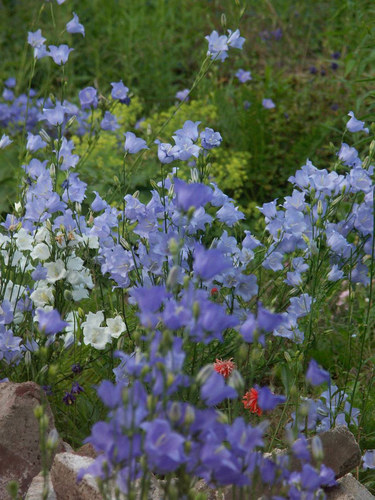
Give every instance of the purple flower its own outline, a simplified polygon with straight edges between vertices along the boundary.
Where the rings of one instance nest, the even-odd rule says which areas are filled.
[[[4,83],[5,86],[9,88],[14,88],[16,85],[16,79],[13,77],[9,77]]]
[[[267,109],[272,109],[276,107],[276,106],[272,99],[264,98],[262,101],[262,106]]]
[[[56,108],[53,108],[43,109],[42,119],[46,120],[50,125],[54,126],[61,125],[64,121],[66,112],[65,107],[58,103],[57,103],[55,107]]]
[[[321,479],[319,475],[315,470],[310,464],[304,464],[301,474],[301,484],[303,488],[309,491],[315,491],[321,484]]]
[[[237,393],[234,388],[226,385],[224,377],[217,372],[213,371],[211,374],[203,384],[201,388],[201,397],[207,406],[214,406],[220,403],[225,399],[233,399],[237,397]]]
[[[215,132],[213,129],[206,127],[204,131],[202,131],[200,135],[202,147],[208,150],[211,149],[215,147],[219,147],[222,141],[222,137],[220,133],[219,132]]]
[[[0,149],[3,149],[9,145],[13,142],[7,135],[3,134],[0,140]]]
[[[114,131],[118,129],[119,125],[115,116],[108,111],[106,111],[104,117],[101,122],[101,128],[104,130],[110,131]]]
[[[62,331],[69,324],[62,320],[59,312],[54,309],[50,311],[45,311],[39,308],[38,315],[39,329],[48,335],[53,335]]]
[[[83,109],[94,108],[94,109],[98,106],[97,90],[90,86],[83,89],[79,92],[79,97],[82,110]]]
[[[72,34],[79,33],[85,36],[85,30],[83,25],[79,23],[79,19],[77,15],[73,11],[73,19],[67,23],[66,28],[67,32]]]
[[[375,450],[369,450],[367,451],[366,451],[362,458],[363,462],[363,469],[375,469]]]
[[[176,144],[173,148],[174,155],[176,159],[183,161],[187,161],[193,156],[198,158],[200,149],[200,147],[193,143],[192,139],[184,135],[174,135],[173,138]]]
[[[82,365],[81,367],[80,363],[76,363],[71,366],[72,373],[73,372],[75,374],[80,374],[83,370]]]
[[[222,61],[224,61],[228,55],[227,53],[228,49],[228,38],[224,35],[220,36],[215,29],[211,34],[205,37],[208,42],[208,50],[207,55],[210,55],[212,60],[216,58]]]
[[[175,160],[175,150],[173,146],[171,144],[167,143],[160,143],[159,141],[157,142],[158,146],[158,157],[160,162],[166,164],[168,164]]]
[[[306,375],[306,380],[308,381],[314,386],[320,385],[326,382],[330,382],[330,376],[328,372],[320,367],[314,359],[311,359]]]
[[[27,147],[26,145],[27,150],[31,152],[35,152],[46,147],[47,144],[42,139],[39,135],[33,135],[32,133],[28,132],[27,139]]]
[[[129,152],[131,154],[135,154],[139,152],[140,150],[145,149],[149,149],[145,140],[140,138],[137,138],[135,134],[131,132],[127,132],[123,135],[126,137],[124,147],[125,151]]]
[[[309,462],[311,459],[311,457],[309,449],[308,442],[305,436],[301,434],[301,437],[294,442],[292,446],[292,451],[295,457],[301,460],[303,460]]]
[[[154,313],[161,307],[162,303],[167,296],[166,290],[164,286],[155,286],[150,288],[144,287],[133,288],[131,291],[131,296],[137,303],[141,311],[146,312],[150,312]]]
[[[145,422],[140,426],[146,431],[145,444],[145,449],[149,463],[154,468],[160,473],[167,473],[176,470],[185,460],[183,445],[185,440],[183,436],[173,431],[168,421],[158,418],[150,422]]]
[[[238,29],[233,32],[229,29],[228,30],[228,42],[227,40],[228,46],[229,46],[233,48],[242,49],[243,43],[245,42],[245,38],[240,36],[240,30]]]
[[[71,394],[79,394],[84,391],[83,387],[76,381],[75,381],[72,383]]]
[[[75,403],[76,397],[75,395],[71,393],[66,391],[64,396],[63,399],[62,399],[65,404],[69,406]]]
[[[212,188],[200,183],[191,183],[189,184],[177,178],[174,178],[174,190],[176,195],[174,201],[177,207],[182,210],[186,212],[192,207],[196,209],[200,207],[204,207],[208,202],[210,202],[213,196]]]
[[[111,84],[112,88],[111,97],[114,99],[118,100],[122,103],[127,103],[129,88],[124,85],[121,79],[119,82],[112,82]]]
[[[287,400],[284,396],[278,395],[273,394],[268,387],[264,387],[260,388],[256,387],[258,391],[258,406],[264,411],[272,410],[279,404],[283,403]]]
[[[49,47],[49,54],[57,65],[63,65],[67,62],[70,52],[74,50],[73,48],[69,48],[67,44],[63,44],[59,46],[55,46],[51,45]]]
[[[246,71],[242,69],[239,69],[236,73],[235,75],[238,79],[240,83],[245,83],[248,81],[252,80],[251,72],[250,71]]]
[[[193,266],[194,272],[198,274],[202,280],[208,280],[228,269],[232,266],[231,261],[223,255],[221,251],[217,249],[210,249],[206,250],[202,245],[197,244],[195,248],[194,257],[194,262]]]
[[[183,129],[178,129],[175,133],[177,136],[182,137],[186,137],[193,141],[194,142],[198,139],[199,133],[198,126],[199,126],[201,122],[200,121],[194,122],[190,120],[186,120],[184,124],[182,128]]]
[[[189,99],[188,95],[189,95],[190,90],[188,89],[183,89],[185,90],[178,91],[175,96],[178,100],[187,102]]]
[[[47,39],[42,36],[41,29],[38,30],[34,32],[28,32],[28,44],[35,49],[35,48],[39,48],[44,45],[45,40]]]
[[[364,128],[365,122],[359,120],[355,118],[354,114],[351,110],[347,115],[351,117],[349,121],[347,122],[346,127],[350,132],[355,133],[353,132],[363,131],[367,134],[369,133],[369,129],[368,128]]]

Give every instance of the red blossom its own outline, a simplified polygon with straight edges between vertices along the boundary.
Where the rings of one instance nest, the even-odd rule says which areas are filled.
[[[243,398],[243,404],[246,410],[247,408],[251,413],[255,413],[259,415],[259,417],[262,413],[262,410],[259,408],[258,403],[258,392],[255,388],[251,388],[248,392],[246,392]]]
[[[225,378],[229,377],[229,376],[235,368],[235,364],[232,360],[233,358],[228,359],[230,360],[225,360],[217,359],[213,366],[214,366],[215,371],[222,375]]]

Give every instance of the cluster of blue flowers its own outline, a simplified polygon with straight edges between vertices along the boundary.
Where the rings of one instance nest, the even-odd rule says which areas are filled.
[[[43,125],[38,134],[27,131],[22,198],[0,226],[0,264],[5,272],[0,283],[0,366],[10,379],[18,367],[29,366],[42,349],[53,357],[70,350],[103,351],[117,342],[119,364],[114,368],[115,382],[102,381],[97,394],[109,409],[108,420],[94,424],[89,440],[101,454],[89,471],[103,480],[114,479],[122,492],[129,493],[140,480],[143,491],[147,491],[152,473],[166,476],[182,499],[189,494],[193,482],[201,478],[211,487],[231,484],[245,488],[267,487],[275,499],[324,498],[321,488],[335,484],[334,473],[322,464],[322,456],[315,463],[302,431],[327,429],[336,424],[358,425],[358,410],[349,403],[347,394],[332,384],[328,373],[311,360],[306,378],[314,386],[329,384],[318,401],[299,397],[300,412],[291,415],[295,441],[289,453],[300,460],[300,470],[291,470],[289,456],[268,457],[261,451],[266,442],[267,421],[252,426],[242,415],[231,419],[225,408],[241,398],[249,377],[235,368],[227,377],[215,371],[212,362],[202,367],[187,357],[188,351],[230,343],[247,352],[247,371],[251,353],[264,352],[278,340],[286,352],[314,341],[313,317],[324,297],[317,293],[317,279],[328,286],[337,282],[366,287],[370,284],[369,262],[374,255],[373,216],[373,166],[368,158],[362,162],[356,149],[343,143],[334,170],[318,169],[309,161],[289,179],[294,189],[290,196],[260,206],[268,237],[259,239],[239,225],[245,217],[230,197],[223,193],[210,176],[210,150],[221,146],[222,134],[189,119],[172,136],[174,144],[157,142],[157,148],[131,131],[124,132],[124,164],[147,149],[161,160],[162,179],[151,190],[148,202],[141,202],[138,193],[123,195],[123,206],[115,207],[95,192],[95,200],[87,204],[87,185],[74,170],[80,163],[68,131],[76,119],[81,134],[92,134],[91,119],[101,100],[95,87],[87,87],[78,94],[80,106],[63,101],[36,102],[35,114],[29,106],[30,128]],[[259,381],[247,408],[260,415],[287,403],[287,398]],[[28,36],[36,59],[50,56],[57,65],[66,65],[72,49],[65,45],[46,47],[40,29]],[[241,48],[244,41],[238,30],[221,36],[215,31],[207,37],[210,57],[224,61],[230,48]],[[98,281],[122,298],[115,307],[91,310],[88,299],[98,288]],[[128,88],[121,82],[112,82],[111,103],[130,104]],[[114,131],[120,127],[108,108],[102,118],[101,129]],[[351,111],[347,128],[350,133],[369,132]],[[66,405],[73,405],[82,388],[76,381],[63,398]],[[86,34],[75,13],[66,28],[69,33]],[[9,93],[15,84],[8,80],[5,99],[17,103]],[[10,146],[12,141],[5,134],[0,141],[1,148]],[[239,81],[251,80],[249,72],[238,72]],[[3,119],[6,125],[13,123],[10,117]],[[273,108],[273,101],[262,104]]]

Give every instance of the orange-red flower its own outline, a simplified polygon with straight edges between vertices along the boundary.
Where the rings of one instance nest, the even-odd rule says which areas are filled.
[[[255,413],[259,415],[259,417],[262,413],[262,410],[259,408],[258,403],[258,392],[255,388],[251,388],[248,392],[246,392],[243,398],[243,403],[244,407],[250,411],[251,413]]]
[[[233,358],[228,359],[230,360],[225,360],[217,359],[213,366],[214,366],[215,371],[222,375],[225,378],[229,377],[232,372],[235,368],[235,364],[232,360]]]

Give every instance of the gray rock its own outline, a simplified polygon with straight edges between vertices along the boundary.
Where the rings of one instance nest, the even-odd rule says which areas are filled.
[[[44,480],[42,472],[35,476],[31,483],[26,495],[25,500],[41,500],[43,497]],[[48,478],[48,495],[47,500],[56,500],[56,497],[50,476]]]
[[[334,471],[336,479],[344,476],[361,464],[361,452],[353,434],[349,430],[346,426],[339,426],[318,435],[321,440],[324,454],[323,463]],[[272,453],[266,453],[265,456],[272,459],[272,455],[283,455],[287,453],[287,450],[274,449]],[[300,461],[291,456],[291,468],[298,470],[301,468]],[[310,438],[308,441],[310,446],[312,441]],[[314,460],[311,462],[314,464]]]
[[[337,479],[347,474],[360,464],[361,460],[361,452],[358,444],[356,441],[354,436],[346,426],[339,426],[331,430],[319,434],[323,446],[324,456],[323,462],[328,467],[333,469]]]
[[[10,481],[18,481],[21,496],[25,495],[33,478],[39,473],[42,467],[39,443],[39,425],[34,413],[34,408],[42,403],[42,389],[33,382],[17,383],[7,382],[0,384],[0,498],[4,500],[10,497],[6,491],[6,484]],[[52,413],[47,402],[45,413],[49,419],[49,431],[54,428],[54,421]]]
[[[375,497],[360,483],[354,478],[352,474],[348,474],[338,480],[338,485],[328,489],[327,487],[326,492],[327,500],[373,500]]]
[[[94,460],[89,457],[84,457],[68,452],[56,454],[51,471],[51,475],[53,486],[57,500],[102,500],[102,496],[99,491],[95,478],[87,473],[78,484],[77,477],[80,470],[89,466]]]

